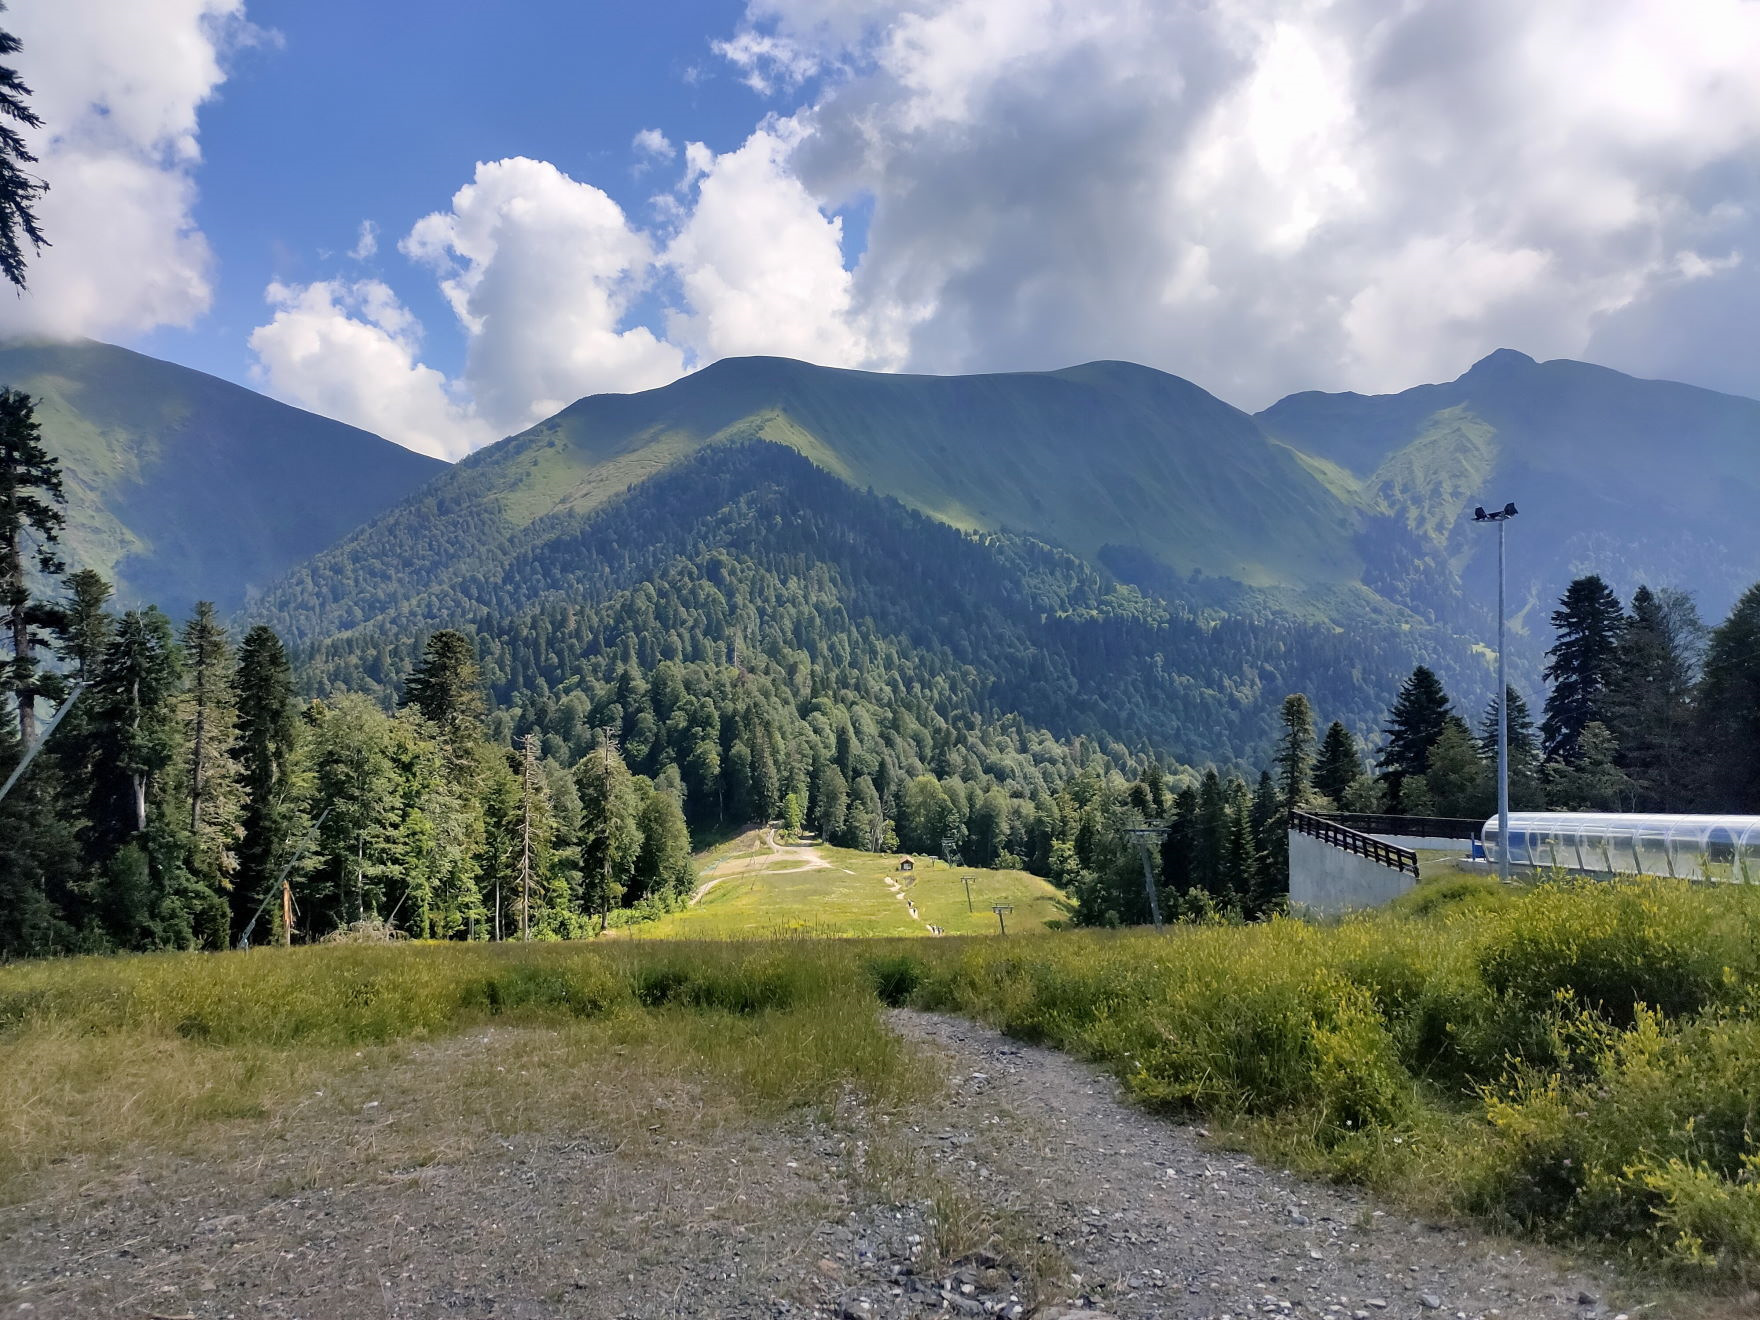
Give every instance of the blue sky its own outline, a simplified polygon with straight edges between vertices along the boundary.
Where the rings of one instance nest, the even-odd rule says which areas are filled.
[[[407,264],[394,243],[417,217],[441,208],[477,162],[518,154],[552,162],[575,178],[591,179],[631,212],[641,212],[656,187],[652,170],[636,175],[630,141],[639,130],[656,127],[676,140],[698,139],[721,151],[738,145],[762,110],[759,99],[710,49],[710,34],[732,33],[743,7],[729,0],[667,0],[662,4],[463,0],[270,0],[249,5],[248,16],[279,40],[238,52],[221,93],[202,110],[202,187],[195,217],[214,248],[218,276],[212,313],[192,328],[165,328],[134,341],[134,347],[249,384],[248,332],[263,320],[263,289],[272,280],[306,282],[343,273],[398,274]],[[409,281],[403,299],[425,321],[443,321],[445,304],[431,282]],[[464,340],[436,334],[427,360],[450,375],[462,368]],[[384,242],[366,263],[348,262],[363,219],[379,225]]]
[[[4,15],[47,128],[33,140],[51,189],[41,216],[55,246],[34,263],[28,296],[0,304],[0,334],[91,335],[202,368],[439,456],[458,457],[594,391],[649,389],[723,356],[770,352],[842,367],[935,372],[1042,369],[1111,356],[1175,372],[1246,408],[1304,388],[1381,392],[1452,377],[1498,346],[1760,396],[1760,360],[1750,348],[1760,281],[1760,11],[1757,0],[1409,0],[1164,0],[680,0],[648,5],[530,0],[15,0]]]

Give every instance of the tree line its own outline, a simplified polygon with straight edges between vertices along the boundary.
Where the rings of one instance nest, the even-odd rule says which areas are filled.
[[[1510,800],[1514,810],[1557,810],[1760,813],[1760,586],[1750,589],[1716,628],[1705,627],[1690,594],[1640,585],[1626,607],[1596,574],[1571,581],[1550,617],[1554,635],[1543,674],[1547,687],[1539,724],[1518,689],[1507,691]],[[1435,672],[1420,665],[1404,682],[1389,712],[1373,766],[1347,730],[1337,722],[1327,729],[1314,763],[1308,801],[1318,807],[1352,811],[1483,819],[1495,811],[1498,702],[1494,696],[1474,726],[1457,710]]]
[[[1076,898],[1075,919],[1084,924],[1144,924],[1151,915],[1139,858],[1124,844],[1129,829],[1155,823],[1164,828],[1152,867],[1162,909],[1171,917],[1251,919],[1280,909],[1288,896],[1287,823],[1292,809],[1486,820],[1496,809],[1498,701],[1494,696],[1472,726],[1455,707],[1436,672],[1420,665],[1408,676],[1388,712],[1379,747],[1365,747],[1342,720],[1331,721],[1321,736],[1309,697],[1294,693],[1283,701],[1276,753],[1255,784],[1210,769],[1180,785],[1152,764],[1131,783],[1112,777],[1100,814],[1115,841],[1109,850],[1090,841],[1079,856],[1060,853],[1054,874]],[[1626,607],[1598,575],[1571,581],[1550,618],[1554,634],[1543,675],[1548,685],[1539,723],[1516,687],[1507,690],[1510,796],[1513,809],[1760,813],[1760,584],[1742,596],[1724,622],[1707,629],[1686,592],[1640,586]]]
[[[680,797],[631,770],[607,730],[598,753],[559,760],[532,733],[510,744],[489,740],[482,678],[472,640],[452,630],[429,635],[393,710],[355,693],[301,702],[287,650],[273,629],[258,624],[236,640],[208,603],[179,626],[155,607],[115,611],[110,586],[96,570],[67,571],[57,552],[64,496],[58,465],[44,448],[28,396],[0,390],[0,618],[9,654],[0,672],[11,715],[0,727],[0,774],[14,770],[27,747],[39,752],[0,806],[0,956],[121,949],[196,948],[319,936],[359,926],[429,938],[559,937],[602,927],[616,906],[668,907],[682,900],[695,880]],[[45,740],[39,710],[64,708],[52,739]]]

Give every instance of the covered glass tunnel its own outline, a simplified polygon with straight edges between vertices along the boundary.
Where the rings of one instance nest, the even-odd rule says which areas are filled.
[[[1638,874],[1727,882],[1760,882],[1760,816],[1521,812],[1509,814],[1509,859],[1512,865],[1555,866],[1584,872]],[[1496,816],[1485,824],[1481,838],[1487,859],[1499,862],[1502,848]]]

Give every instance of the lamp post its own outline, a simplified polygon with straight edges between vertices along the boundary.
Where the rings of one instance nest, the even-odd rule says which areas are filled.
[[[1475,507],[1474,522],[1496,524],[1498,535],[1497,659],[1497,708],[1498,712],[1497,755],[1499,866],[1500,880],[1509,882],[1508,698],[1505,641],[1506,616],[1505,599],[1506,565],[1505,540],[1505,524],[1519,512],[1512,501],[1501,510],[1489,513],[1482,507]]]

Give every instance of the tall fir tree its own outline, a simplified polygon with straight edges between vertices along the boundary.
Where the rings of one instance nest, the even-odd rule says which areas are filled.
[[[1607,691],[1605,719],[1619,747],[1619,767],[1633,779],[1639,809],[1678,812],[1688,805],[1693,773],[1697,766],[1692,740],[1698,650],[1702,628],[1691,599],[1683,593],[1658,594],[1641,585],[1621,628]]]
[[[1705,763],[1703,799],[1705,809],[1760,814],[1760,584],[1744,593],[1726,620],[1712,631],[1706,653],[1698,703],[1701,753]]]
[[[440,630],[427,637],[421,659],[406,681],[402,702],[419,710],[438,730],[443,739],[463,756],[481,737],[485,704],[482,675],[473,643],[466,635],[454,630]]]
[[[221,889],[229,888],[237,859],[238,766],[233,759],[236,728],[233,658],[229,637],[211,602],[198,602],[180,637],[186,675],[183,709],[186,768],[184,790],[192,852],[191,870]]]
[[[1434,671],[1419,665],[1403,685],[1390,712],[1389,723],[1385,730],[1387,742],[1381,753],[1378,766],[1387,797],[1387,810],[1395,814],[1426,814],[1415,809],[1430,804],[1427,784],[1419,791],[1407,793],[1408,780],[1422,781],[1429,768],[1430,753],[1446,726],[1451,710],[1449,699]]]
[[[1280,714],[1280,721],[1283,729],[1274,760],[1282,808],[1286,815],[1304,806],[1310,795],[1315,746],[1314,715],[1307,697],[1299,692],[1285,697]]]
[[[31,153],[20,129],[41,129],[43,122],[26,100],[32,90],[22,82],[10,61],[0,68],[0,273],[19,290],[26,288],[26,244],[35,252],[48,244],[35,215],[35,203],[49,188],[45,182],[23,167],[37,163],[37,157]],[[0,60],[17,54],[22,46],[13,34],[0,30]]]
[[[1592,721],[1582,730],[1578,757],[1574,762],[1559,761],[1548,764],[1548,796],[1555,809],[1570,811],[1610,812],[1630,811],[1634,783],[1617,765],[1617,744],[1610,730],[1598,721]]]
[[[297,732],[291,669],[282,641],[269,627],[260,625],[251,628],[241,643],[234,685],[237,737],[236,754],[242,796],[237,868],[233,892],[233,934],[236,938],[273,897],[270,892],[284,861],[298,817],[290,782]]]
[[[101,677],[104,660],[116,631],[116,619],[108,607],[114,591],[108,582],[94,570],[78,570],[67,577],[68,594],[64,603],[64,622],[56,650],[67,675],[90,688]],[[94,701],[88,693],[75,702],[57,730],[54,754],[67,783],[89,786],[93,780],[97,733]]]
[[[96,949],[89,930],[89,885],[85,883],[75,821],[67,809],[68,791],[58,756],[43,755],[0,803],[0,954],[0,959],[86,951]],[[17,732],[10,720],[0,720],[0,779],[11,773],[21,753]]]
[[[1444,817],[1484,820],[1495,807],[1494,776],[1491,769],[1480,756],[1465,722],[1452,715],[1431,751],[1425,781],[1437,813]]]
[[[1192,831],[1193,841],[1190,888],[1204,893],[1219,906],[1224,905],[1233,888],[1227,873],[1228,820],[1228,797],[1226,785],[1214,768],[1206,771],[1199,784]]]
[[[92,698],[99,742],[92,786],[92,832],[103,854],[147,829],[150,792],[173,764],[178,744],[176,700],[180,689],[181,668],[170,621],[155,608],[123,614],[109,648]]]
[[[108,608],[114,593],[111,584],[93,569],[81,569],[67,576],[68,597],[63,608],[63,625],[57,652],[75,679],[88,682],[96,677],[115,630],[115,618]]]
[[[1342,722],[1334,721],[1329,726],[1320,746],[1313,773],[1314,787],[1336,806],[1342,807],[1346,796],[1357,779],[1364,774],[1363,759],[1355,738]]]
[[[2,671],[4,687],[14,701],[21,745],[28,750],[37,739],[36,700],[46,686],[55,686],[39,670],[37,652],[54,644],[66,618],[61,605],[34,592],[31,570],[45,578],[59,577],[65,567],[55,551],[65,519],[60,507],[65,501],[60,466],[42,443],[32,398],[26,393],[0,388],[0,626],[10,653]]]
[[[602,736],[599,749],[583,757],[573,772],[581,804],[580,876],[582,909],[588,914],[599,916],[601,929],[631,883],[642,843],[638,818],[641,804],[622,756],[608,735]]]
[[[1227,785],[1227,816],[1223,853],[1223,905],[1249,919],[1261,915],[1270,905],[1270,885],[1261,868],[1257,834],[1252,824],[1252,796],[1243,779],[1231,776]]]
[[[1196,885],[1196,826],[1198,811],[1198,790],[1188,785],[1174,795],[1170,804],[1167,833],[1163,836],[1161,850],[1161,873],[1164,886],[1182,896]]]
[[[1591,722],[1607,723],[1607,689],[1614,669],[1623,616],[1617,597],[1599,576],[1589,575],[1573,580],[1550,619],[1557,634],[1543,675],[1551,685],[1541,729],[1543,755],[1549,760],[1575,761],[1579,753],[1582,731]]]
[[[1266,911],[1281,895],[1287,895],[1289,884],[1288,831],[1289,817],[1283,806],[1276,782],[1269,771],[1262,771],[1251,804],[1251,824],[1256,843],[1258,873],[1261,885],[1257,900],[1258,912]]]
[[[303,717],[309,731],[305,756],[310,782],[307,810],[315,822],[309,870],[300,887],[308,936],[384,916],[388,909],[386,898],[401,861],[399,846],[404,806],[395,757],[393,722],[380,708],[359,694],[346,694],[331,703],[314,703]]]
[[[188,838],[171,785],[176,780],[180,737],[178,705],[182,674],[171,622],[155,608],[123,614],[93,689],[93,750],[88,843],[99,882],[98,916],[113,943],[122,948],[183,948],[220,945],[226,937],[225,901],[213,887],[202,884],[188,869]]]
[[[635,782],[638,801],[636,827],[642,840],[631,872],[630,888],[626,897],[631,901],[658,900],[669,906],[688,897],[696,879],[696,871],[691,857],[690,838],[682,810],[676,798],[638,778]]]
[[[1509,788],[1511,809],[1518,811],[1540,810],[1546,806],[1538,737],[1528,703],[1512,685],[1506,692],[1509,713],[1507,727]],[[1495,778],[1497,760],[1498,702],[1495,696],[1488,703],[1480,725],[1477,750],[1492,776],[1492,795],[1496,793]]]

